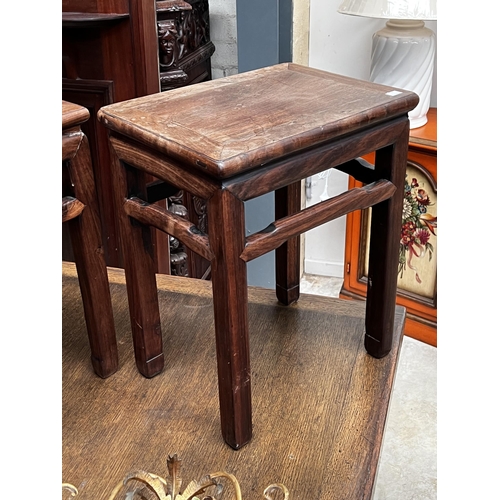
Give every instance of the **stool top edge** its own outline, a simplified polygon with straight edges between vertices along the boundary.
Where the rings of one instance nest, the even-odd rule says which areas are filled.
[[[85,122],[89,119],[90,115],[89,111],[85,107],[66,101],[62,100],[62,128],[63,130],[80,124]]]

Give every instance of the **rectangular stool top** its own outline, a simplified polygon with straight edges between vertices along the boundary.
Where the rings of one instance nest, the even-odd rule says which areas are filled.
[[[110,129],[150,146],[160,153],[194,167],[216,178],[226,178],[262,165],[283,156],[406,114],[418,104],[418,96],[412,92],[337,75],[295,64],[285,63],[202,83],[106,106],[100,109],[98,117]]]
[[[62,128],[63,130],[83,123],[89,119],[90,113],[86,108],[79,105],[62,100]]]

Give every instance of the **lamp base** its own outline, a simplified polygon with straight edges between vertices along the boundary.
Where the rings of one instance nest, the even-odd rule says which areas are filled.
[[[430,106],[430,101],[436,44],[436,38],[434,32],[426,27],[423,21],[404,20],[389,20],[384,28],[373,35],[370,81],[415,92],[419,96],[420,100],[416,108],[409,113],[410,125],[411,129],[423,126],[427,121],[427,113]]]

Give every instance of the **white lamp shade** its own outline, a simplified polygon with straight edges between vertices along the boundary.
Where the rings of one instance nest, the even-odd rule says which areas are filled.
[[[357,16],[387,19],[428,20],[437,20],[437,0],[344,0],[338,10],[339,13]]]
[[[392,20],[387,23],[386,27],[374,34],[372,41],[372,51],[370,77],[370,81],[394,87],[413,91],[419,95],[420,100],[417,106],[409,112],[410,125],[411,129],[425,125],[430,102],[436,42],[435,35],[430,29],[423,27],[424,21],[402,20]]]
[[[339,13],[357,16],[387,19],[386,27],[373,35],[372,44],[372,58],[370,76],[370,81],[408,90],[415,92],[419,95],[420,101],[416,108],[409,112],[410,128],[416,128],[424,125],[427,121],[427,112],[429,108],[435,52],[435,34],[429,29],[425,27],[425,20],[437,20],[437,0],[343,0],[338,10]]]

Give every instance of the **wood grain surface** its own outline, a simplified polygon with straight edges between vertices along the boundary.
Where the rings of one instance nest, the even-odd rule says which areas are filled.
[[[418,95],[401,89],[394,93],[392,88],[292,64],[285,63],[203,83],[190,87],[113,104],[100,109],[98,117],[108,128],[128,136],[216,177],[225,178],[256,167],[292,152],[324,142],[387,119],[405,115],[418,103]]]
[[[384,359],[375,359],[367,354],[363,346],[364,328],[364,305],[357,302],[302,294],[298,302],[288,307],[279,305],[273,291],[250,287],[248,291],[254,429],[252,442],[235,452],[222,441],[220,430],[211,284],[200,280],[157,275],[165,352],[165,370],[151,380],[141,376],[135,366],[124,277],[122,270],[108,269],[121,365],[112,377],[102,380],[93,373],[90,363],[80,294],[74,264],[63,263],[62,400],[62,481],[74,484],[79,490],[78,500],[107,500],[112,490],[130,471],[141,469],[167,477],[166,457],[175,453],[183,460],[182,476],[186,482],[220,470],[234,474],[240,483],[244,500],[260,499],[266,486],[280,481],[289,488],[291,500],[369,499],[374,483],[385,421],[399,353],[405,314],[403,308],[397,307],[393,349]]]
[[[62,100],[62,129],[65,130],[74,126],[81,124],[89,119],[90,113],[86,108],[76,104]]]
[[[354,209],[361,209],[369,207],[388,199],[394,194],[396,187],[390,181],[381,180],[361,188],[352,189],[325,201],[304,209],[299,212],[284,217],[272,223],[266,228],[247,237],[245,248],[241,255],[242,260],[247,262],[275,249],[291,238],[348,213]]]

